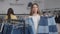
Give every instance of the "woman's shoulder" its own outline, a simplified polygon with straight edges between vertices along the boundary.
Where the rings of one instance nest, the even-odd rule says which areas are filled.
[[[12,20],[13,18],[16,19],[17,19],[17,16],[13,15],[11,15]]]
[[[16,16],[11,14],[12,17],[16,17]]]
[[[31,16],[29,16],[25,19],[29,20],[33,17]]]

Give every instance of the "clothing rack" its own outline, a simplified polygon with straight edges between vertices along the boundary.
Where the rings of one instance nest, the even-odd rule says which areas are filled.
[[[8,20],[9,23],[11,23],[12,22],[12,24],[19,24],[19,23],[22,24],[24,26],[22,29],[24,30],[22,33],[22,34],[25,34],[25,20],[16,20],[16,19],[10,19],[10,21]],[[13,22],[16,22],[16,23],[13,23]],[[18,22],[18,23],[17,22]]]
[[[23,31],[22,34],[25,34],[25,20],[22,19],[22,20],[11,19],[5,20],[7,21],[3,20],[4,24],[6,24],[6,23],[10,25],[22,24],[24,26],[22,27]],[[1,25],[0,33],[1,31],[2,33],[2,29],[3,29]],[[3,25],[3,24],[2,23],[2,25]]]

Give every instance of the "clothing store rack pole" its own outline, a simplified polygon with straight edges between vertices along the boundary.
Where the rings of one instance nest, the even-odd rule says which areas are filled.
[[[25,21],[23,19],[24,25],[23,30],[24,28],[24,34],[25,34]]]
[[[23,20],[20,21],[23,23],[22,32],[22,34],[25,34],[25,21]]]

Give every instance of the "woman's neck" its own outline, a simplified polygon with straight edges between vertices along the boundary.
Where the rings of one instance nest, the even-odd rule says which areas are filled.
[[[34,13],[33,16],[39,15],[40,14]]]

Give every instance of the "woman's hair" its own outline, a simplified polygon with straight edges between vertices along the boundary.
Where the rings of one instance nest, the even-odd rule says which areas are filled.
[[[9,8],[7,12],[8,19],[12,19],[11,18],[10,14],[13,14],[14,16],[14,12],[12,8]]]
[[[32,10],[34,5],[36,5],[38,9],[37,11],[37,15],[38,13],[40,16],[41,11],[39,9],[39,5],[37,3],[33,3],[31,7],[31,10],[30,15],[32,16],[34,12]]]

